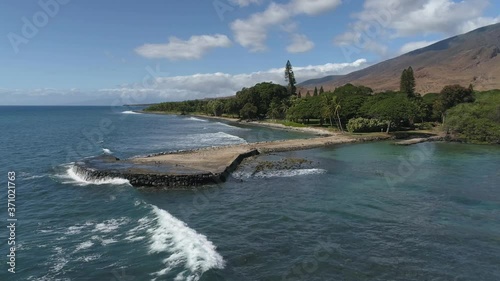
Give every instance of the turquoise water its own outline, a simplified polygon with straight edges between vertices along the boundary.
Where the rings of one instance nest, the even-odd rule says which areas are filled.
[[[303,134],[233,125],[184,117],[131,114],[127,108],[87,107],[0,107],[1,153],[0,164],[4,188],[0,197],[4,224],[0,239],[3,262],[0,280],[331,280],[500,280],[500,147],[432,143],[400,148],[387,142],[335,146],[328,148],[278,154],[272,157],[296,157],[312,160],[313,168],[286,171],[273,171],[251,175],[242,167],[226,183],[197,190],[159,191],[137,190],[118,178],[98,183],[86,182],[70,171],[73,161],[107,152],[122,158],[165,151],[248,142],[305,137]],[[16,274],[7,273],[7,172],[16,171],[16,243]]]

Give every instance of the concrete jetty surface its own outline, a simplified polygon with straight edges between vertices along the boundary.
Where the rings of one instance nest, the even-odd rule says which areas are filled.
[[[189,151],[177,152],[120,160],[112,156],[103,156],[89,159],[76,163],[74,171],[87,180],[98,180],[108,178],[127,178],[133,186],[144,187],[174,188],[179,187],[190,187],[223,182],[238,166],[246,158],[261,154],[309,149],[322,147],[337,144],[351,143],[387,139],[380,136],[375,137],[359,138],[339,134],[334,136],[313,138],[243,144],[221,147],[206,148]]]

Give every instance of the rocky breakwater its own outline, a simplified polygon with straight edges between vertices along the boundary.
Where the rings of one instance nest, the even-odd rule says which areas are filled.
[[[128,180],[132,186],[143,188],[177,189],[182,188],[187,188],[210,184],[214,184],[224,182],[232,172],[236,169],[243,159],[259,154],[257,150],[251,150],[244,153],[239,154],[229,161],[226,166],[220,166],[219,169],[201,169],[194,167],[185,166],[175,162],[157,161],[138,161],[134,159],[121,160],[111,155],[104,155],[83,160],[75,163],[73,170],[79,177],[88,182],[96,182],[103,181],[115,178],[120,178]],[[194,152],[183,152],[175,155],[187,157]]]
[[[81,177],[89,181],[102,180],[112,178],[125,178],[135,187],[180,188],[186,188],[209,184],[220,183],[225,181],[244,159],[260,154],[267,154],[275,152],[280,152],[309,149],[333,145],[386,139],[386,137],[366,137],[358,138],[340,134],[335,136],[314,138],[244,144],[231,146],[210,148],[170,153],[164,153],[123,160],[109,155],[84,160],[76,164],[74,170]]]

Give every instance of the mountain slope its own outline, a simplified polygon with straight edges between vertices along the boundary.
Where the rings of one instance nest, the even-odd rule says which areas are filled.
[[[302,83],[303,87],[310,88],[322,86],[327,90],[349,83],[371,87],[377,92],[388,90],[398,90],[401,72],[410,65],[414,69],[418,92],[422,93],[439,92],[445,85],[454,84],[460,84],[464,86],[471,84],[478,90],[500,89],[500,23],[480,28],[468,33],[447,39],[426,47],[380,63],[356,72],[332,79],[319,78],[320,83],[311,83],[311,80]]]

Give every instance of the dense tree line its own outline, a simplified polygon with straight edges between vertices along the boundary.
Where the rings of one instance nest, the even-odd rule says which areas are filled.
[[[476,93],[474,102],[460,103],[448,110],[446,114],[447,120],[445,123],[445,129],[451,133],[457,135],[454,136],[467,142],[482,143],[493,143],[500,144],[500,90]]]
[[[361,132],[389,132],[396,129],[412,129],[418,126],[428,128],[430,123],[442,123],[449,132],[459,135],[470,141],[487,142],[499,142],[500,130],[500,92],[490,92],[476,95],[471,85],[467,88],[457,85],[446,86],[440,93],[432,93],[422,96],[414,90],[416,84],[412,67],[410,67],[402,72],[399,92],[390,91],[374,94],[371,88],[348,84],[329,92],[321,88],[315,88],[312,95],[308,90],[305,95],[300,92],[296,94],[295,77],[289,61],[285,68],[286,87],[272,83],[261,83],[249,88],[243,88],[232,97],[220,99],[197,100],[180,102],[170,102],[153,105],[145,110],[152,111],[162,111],[181,114],[206,114],[216,116],[224,115],[244,119],[262,119],[285,120],[299,123],[324,125],[335,127],[340,131]]]
[[[249,119],[261,119],[270,116],[279,119],[284,118],[285,114],[288,109],[291,95],[286,87],[272,83],[261,83],[249,88],[244,88],[236,93],[236,96],[222,99],[213,99],[197,100],[178,102],[166,102],[150,106],[145,110],[153,112],[157,111],[174,113],[179,114],[206,114],[216,116],[221,116],[225,114],[234,117]]]

